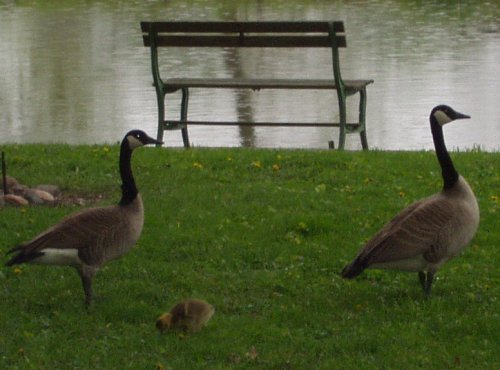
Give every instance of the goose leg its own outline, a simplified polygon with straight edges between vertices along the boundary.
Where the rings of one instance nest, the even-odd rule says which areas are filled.
[[[93,268],[89,266],[82,266],[77,269],[79,274],[80,275],[83,287],[85,296],[85,304],[87,307],[91,305],[93,292],[92,294],[92,280],[96,272],[97,271]]]
[[[426,276],[424,272],[423,271],[419,271],[418,274],[419,280],[421,285],[425,292],[425,290]]]
[[[419,280],[424,292],[425,296],[429,297],[434,276],[434,272],[428,271],[426,275],[423,271],[419,271],[418,274]]]
[[[432,281],[433,283],[434,273],[430,271],[429,272],[428,270],[427,275],[425,282],[424,291],[426,297],[428,297],[430,296]]]

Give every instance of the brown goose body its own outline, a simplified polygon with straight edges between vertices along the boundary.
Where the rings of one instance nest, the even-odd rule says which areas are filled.
[[[15,257],[27,259],[19,262],[30,262],[34,264],[61,265],[68,265],[76,267],[87,265],[97,269],[110,260],[118,258],[130,250],[140,237],[144,221],[144,210],[142,200],[139,193],[132,203],[125,206],[117,205],[84,209],[66,217],[57,224],[51,227],[31,240],[21,244],[11,251],[21,251],[21,254]]]
[[[354,278],[367,268],[394,269],[398,270],[418,272],[425,293],[429,295],[434,274],[445,263],[460,253],[473,238],[478,228],[480,217],[478,204],[475,195],[466,180],[456,172],[444,144],[441,126],[456,119],[469,117],[454,111],[446,106],[437,106],[431,113],[431,125],[436,151],[443,173],[444,186],[441,192],[412,204],[399,213],[368,241],[354,260],[343,269],[342,274],[343,278]]]
[[[85,301],[88,306],[92,299],[92,279],[102,265],[125,254],[135,245],[141,234],[144,221],[144,209],[141,197],[137,190],[131,169],[131,154],[136,147],[159,143],[138,129],[128,132],[121,144],[119,167],[122,180],[122,197],[119,204],[113,206],[88,208],[74,213],[64,218],[60,222],[41,233],[29,241],[23,243],[11,249],[8,253],[16,253],[5,265],[10,266],[15,264],[28,263],[48,265],[68,265],[76,268],[81,277],[85,295]]]

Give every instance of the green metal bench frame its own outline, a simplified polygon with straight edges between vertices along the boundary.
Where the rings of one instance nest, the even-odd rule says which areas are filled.
[[[189,148],[188,125],[218,125],[308,127],[339,127],[339,136],[338,149],[344,149],[346,134],[359,133],[363,149],[369,149],[366,134],[366,103],[367,99],[366,88],[374,80],[343,80],[340,73],[339,47],[347,47],[343,22],[212,22],[143,22],[141,27],[144,46],[150,47],[152,70],[158,105],[158,128],[157,139],[161,141],[165,130],[181,129],[184,146]],[[293,48],[330,47],[332,52],[333,79],[266,79],[244,78],[176,78],[162,79],[160,75],[157,47],[240,47]],[[195,121],[187,119],[190,88],[214,88],[251,89],[255,91],[262,89],[325,89],[337,91],[339,110],[339,122],[301,122],[293,123],[271,122],[247,122]],[[180,115],[180,120],[165,120],[165,96],[180,90],[182,93]],[[359,109],[358,122],[347,123],[346,98],[359,93]]]

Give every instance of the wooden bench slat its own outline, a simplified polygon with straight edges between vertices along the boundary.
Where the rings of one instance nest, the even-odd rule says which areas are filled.
[[[156,46],[163,47],[256,47],[332,47],[330,38],[326,36],[232,36],[167,36],[158,35],[155,40]],[[346,40],[345,36],[337,36],[336,41],[337,47],[346,47]],[[144,35],[143,40],[144,46],[150,46],[150,39],[148,35]]]
[[[164,122],[165,126],[177,129],[177,126],[188,125],[232,126],[244,126],[267,127],[339,127],[340,123],[336,122],[279,122],[275,121],[269,122],[259,121],[255,122],[239,121],[238,122],[232,121],[219,121],[197,120],[177,121],[179,120],[166,120]],[[346,125],[351,129],[356,129],[359,125],[356,123],[347,123]]]
[[[335,81],[332,79],[267,79],[231,78],[215,78],[211,79],[199,78],[172,78],[164,80],[164,83],[168,89],[197,88],[248,88],[257,90],[262,89],[336,89]],[[363,88],[374,81],[372,80],[343,80],[344,84],[346,88],[357,89]]]
[[[168,22],[143,22],[141,24],[141,29],[143,33],[149,33],[152,25],[156,32],[183,32],[212,33],[216,32],[220,33],[241,32],[263,33],[268,32],[286,32],[291,33],[295,32],[299,33],[310,32],[329,32],[329,22],[322,21],[310,22],[237,22],[180,22],[176,21]],[[333,22],[335,32],[344,32],[344,24],[340,21]]]

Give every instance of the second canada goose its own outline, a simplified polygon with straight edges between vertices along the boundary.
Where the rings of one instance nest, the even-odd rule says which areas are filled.
[[[366,243],[355,259],[342,270],[342,278],[354,278],[367,268],[393,269],[417,272],[425,294],[429,296],[434,275],[443,264],[460,253],[475,235],[480,220],[479,207],[475,196],[466,180],[456,171],[445,145],[442,126],[450,122],[471,117],[457,112],[448,106],[440,105],[432,110],[430,116],[430,124],[437,158],[440,165],[444,184],[442,191],[434,195],[411,204],[397,215]]]
[[[85,303],[90,306],[92,299],[92,279],[101,266],[110,260],[120,257],[133,247],[141,235],[144,218],[144,212],[142,200],[135,183],[131,168],[131,156],[134,149],[144,145],[161,143],[139,130],[132,130],[126,134],[121,143],[120,151],[119,166],[122,183],[122,196],[118,205],[103,207],[88,208],[69,215],[58,223],[30,240],[10,249],[8,253],[17,252],[5,265],[10,266],[15,264],[28,263],[51,265],[67,265],[75,267],[81,278],[85,295]]]

